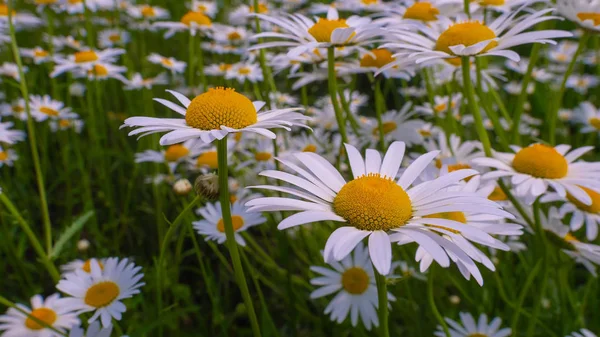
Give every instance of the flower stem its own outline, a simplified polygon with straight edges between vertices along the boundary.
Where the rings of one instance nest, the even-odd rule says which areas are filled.
[[[378,123],[378,131],[380,139],[380,150],[384,153],[386,148],[385,139],[385,135],[383,122],[382,117],[383,112],[385,108],[385,104],[383,96],[381,92],[381,88],[380,79],[375,79],[374,87],[375,103],[375,110]]]
[[[193,87],[194,75],[194,56],[195,52],[194,43],[195,42],[194,35],[190,33],[188,43],[188,66],[187,64],[188,70],[188,85],[190,88]],[[203,89],[206,90],[206,88]]]
[[[331,100],[337,120],[339,131],[341,135],[343,143],[348,143],[348,139],[346,131],[345,119],[344,119],[342,111],[340,107],[338,99],[337,80],[335,70],[335,47],[331,46],[328,49],[328,87]]]
[[[388,320],[389,316],[388,309],[388,299],[387,284],[386,277],[378,272],[374,266],[374,271],[376,280],[378,296],[378,309],[379,313],[380,333],[380,337],[390,337]]]
[[[524,108],[527,97],[528,96],[527,89],[532,78],[532,73],[535,65],[538,59],[540,50],[541,48],[541,44],[534,44],[531,51],[528,68],[522,81],[521,91],[516,104],[515,109],[512,120],[513,121],[512,128],[512,133],[513,143],[518,145],[520,141],[519,127],[521,118]]]
[[[434,275],[435,265],[430,267],[429,275],[427,276],[428,282],[427,288],[428,300],[431,309],[442,328],[444,332],[447,337],[451,337],[449,329],[444,319],[440,313],[435,302],[433,289]]]
[[[578,47],[575,53],[572,57],[572,59],[565,73],[557,96],[556,97],[556,103],[552,112],[549,117],[549,143],[554,146],[556,142],[556,124],[558,116],[558,113],[562,104],[567,82],[573,71],[579,57],[583,51],[591,34],[584,32],[579,41]]]
[[[224,225],[226,237],[226,242],[231,256],[235,277],[241,292],[248,314],[254,337],[260,337],[261,333],[257,318],[246,280],[237,244],[235,239],[230,207],[230,200],[228,184],[227,140],[227,136],[217,142],[218,167],[219,187],[219,196],[222,212],[222,218]]]
[[[8,9],[9,30],[13,55],[18,68],[20,81],[19,80],[21,94],[25,102],[25,108],[27,115],[27,127],[31,152],[33,158],[37,184],[39,192],[45,235],[45,239],[47,255],[50,255],[52,248],[52,226],[49,213],[44,182],[37,145],[35,129],[30,109],[27,82],[24,74],[22,62],[16,39],[15,28],[12,19],[12,1],[7,1]]]
[[[473,117],[474,117],[476,130],[480,140],[483,146],[486,156],[490,157],[492,153],[491,145],[488,134],[483,124],[483,120],[481,115],[481,111],[474,92],[473,85],[471,80],[470,65],[470,61],[469,57],[464,57],[463,55],[462,61],[463,85]]]

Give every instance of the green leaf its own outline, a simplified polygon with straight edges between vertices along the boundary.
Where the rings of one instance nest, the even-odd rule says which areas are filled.
[[[94,215],[94,211],[88,211],[82,215],[70,226],[67,229],[59,238],[56,242],[54,246],[50,255],[50,259],[55,259],[57,258],[67,242],[77,233],[81,230],[87,221]]]

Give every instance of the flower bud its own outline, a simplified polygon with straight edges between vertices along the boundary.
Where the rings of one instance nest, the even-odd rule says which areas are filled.
[[[174,183],[173,187],[173,191],[178,195],[186,195],[192,190],[192,186],[189,180],[187,179],[179,179]]]
[[[197,194],[198,195],[207,199],[208,200],[214,200],[218,199],[219,195],[219,190],[218,175],[211,173],[201,175],[197,177],[194,184],[194,188]]]

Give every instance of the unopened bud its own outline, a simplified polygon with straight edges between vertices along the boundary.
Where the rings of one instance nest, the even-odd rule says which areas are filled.
[[[456,305],[458,305],[461,301],[460,297],[456,295],[451,295],[449,298],[450,303]]]
[[[207,199],[208,200],[214,200],[218,199],[219,195],[219,190],[218,175],[211,173],[198,176],[195,181],[194,188],[197,194],[198,195]]]
[[[173,187],[173,191],[178,195],[186,195],[192,190],[192,186],[189,180],[187,179],[179,179],[174,183]]]
[[[90,242],[89,241],[85,239],[82,239],[77,242],[77,249],[82,252],[87,250],[89,248],[90,244]]]

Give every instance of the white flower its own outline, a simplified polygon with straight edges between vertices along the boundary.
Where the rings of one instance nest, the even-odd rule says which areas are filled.
[[[14,144],[14,143],[25,140],[26,133],[20,130],[11,130],[14,124],[12,122],[8,122],[4,123],[0,122],[0,143]]]
[[[164,57],[155,53],[151,53],[147,58],[151,63],[160,65],[165,68],[169,70],[174,74],[183,73],[187,65],[186,62],[180,61],[175,59],[171,57]]]
[[[108,48],[116,46],[121,46],[125,45],[130,42],[131,37],[129,32],[125,30],[117,29],[106,29],[98,33],[98,45],[102,48]]]
[[[132,76],[131,80],[126,80],[124,90],[138,90],[143,88],[147,89],[151,89],[155,85],[165,85],[169,83],[167,74],[163,72],[157,76],[144,79],[140,73],[136,73]]]
[[[502,321],[499,317],[494,318],[492,321],[488,323],[488,318],[486,314],[481,314],[477,322],[471,314],[462,312],[459,314],[461,322],[458,322],[448,318],[445,318],[446,322],[450,325],[450,333],[452,337],[468,337],[472,336],[499,337],[506,337],[511,335],[511,329],[507,328],[499,329],[501,325]],[[435,336],[442,337],[446,336],[438,325],[438,331],[435,332]]]
[[[57,56],[55,58],[56,65],[50,76],[55,77],[65,72],[77,70],[82,70],[86,71],[93,70],[95,65],[100,64],[116,62],[118,56],[125,53],[125,49],[113,49],[109,48],[101,51],[89,50],[79,51],[71,55],[66,58]]]
[[[576,116],[575,120],[580,123],[584,124],[584,126],[580,131],[584,133],[596,132],[600,132],[600,110],[595,107],[592,103],[586,101],[582,102],[575,112]]]
[[[416,110],[411,112],[412,105],[410,102],[405,104],[400,111],[392,110],[388,111],[381,116],[383,133],[387,142],[394,140],[405,142],[407,146],[422,144],[424,140],[422,134],[418,131],[424,127],[425,122],[420,119],[409,119],[416,114]],[[380,140],[380,132],[378,120],[374,118],[369,118],[361,124],[363,144],[374,147]]]
[[[596,0],[557,0],[556,6],[560,14],[583,27],[583,28],[595,31],[600,31],[600,3]]]
[[[263,74],[259,64],[255,63],[247,63],[243,62],[234,64],[226,71],[225,75],[225,79],[236,79],[240,84],[244,84],[247,81],[254,83],[258,82],[263,80]]]
[[[9,166],[13,166],[14,161],[18,160],[18,156],[17,154],[14,150],[10,149],[3,149],[1,145],[0,146],[0,167],[4,166],[5,165]]]
[[[561,196],[556,193],[546,193],[541,199],[542,202],[547,202],[564,201],[564,203],[559,209],[559,215],[562,220],[569,214],[571,214],[569,225],[572,231],[576,231],[582,228],[585,223],[586,229],[586,236],[589,241],[595,240],[598,235],[598,225],[600,225],[600,190],[595,190],[583,187],[580,188],[589,196],[592,201],[591,204],[587,205],[567,194],[567,197]]]
[[[64,119],[77,117],[77,115],[73,113],[69,107],[65,107],[63,102],[58,101],[54,100],[48,95],[41,96],[35,95],[30,95],[30,111],[32,116],[39,122],[44,121],[48,119]]]
[[[587,329],[581,329],[580,331],[571,333],[570,335],[566,336],[567,337],[597,337],[597,335]]]
[[[175,22],[169,21],[159,21],[154,23],[153,26],[157,28],[166,28],[167,32],[164,34],[164,38],[171,38],[176,32],[183,31],[188,31],[193,36],[200,32],[203,33],[210,33],[213,29],[211,20],[208,16],[201,12],[194,11],[190,11],[183,15],[180,21]]]
[[[81,327],[77,326],[72,328],[69,334],[69,337],[110,337],[113,329],[112,325],[108,327],[101,328],[100,323],[96,321],[91,323],[88,327],[87,332]]]

